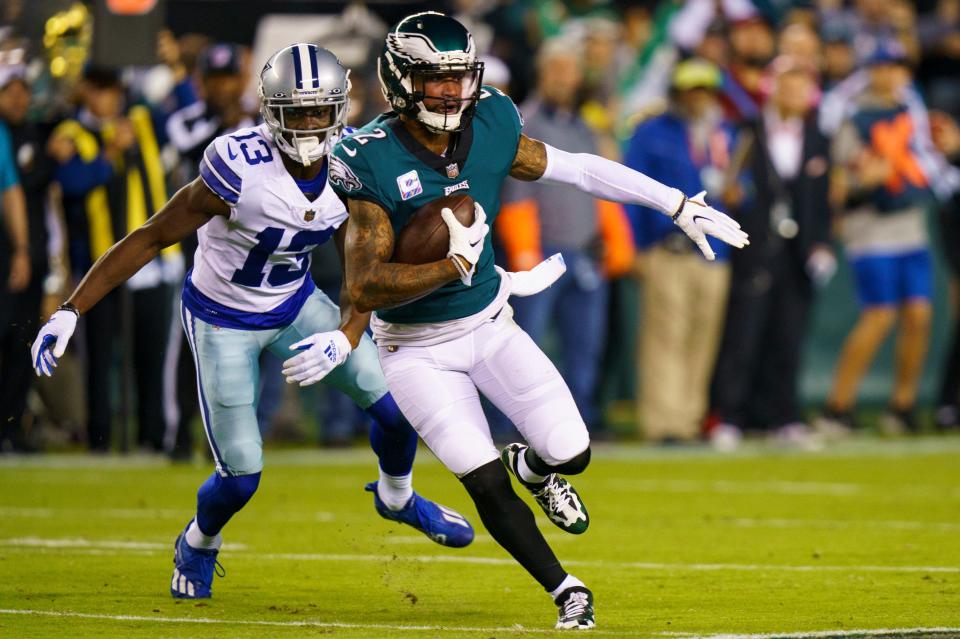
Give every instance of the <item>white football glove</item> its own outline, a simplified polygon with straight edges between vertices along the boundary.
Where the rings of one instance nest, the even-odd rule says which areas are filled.
[[[57,365],[57,361],[64,353],[76,326],[78,315],[75,311],[64,309],[58,309],[41,328],[32,346],[31,353],[33,365],[37,375],[52,376],[53,370]]]
[[[297,383],[301,386],[306,386],[320,381],[334,369],[345,361],[352,350],[352,346],[344,333],[339,330],[329,332],[317,333],[292,345],[289,349],[303,352],[283,362],[282,372],[288,383]]]
[[[489,231],[484,210],[480,204],[475,202],[475,220],[468,228],[457,220],[450,208],[442,208],[441,213],[442,218],[448,227],[450,239],[448,257],[454,257],[454,262],[460,274],[460,279],[465,285],[470,286],[472,282],[472,275],[479,260],[484,247],[484,239]],[[458,256],[468,263],[469,267],[465,268],[461,261],[453,256]]]
[[[509,272],[511,288],[511,296],[524,297],[539,293],[550,286],[565,273],[566,267],[564,259],[561,253],[556,253],[538,264],[532,269],[527,271]]]
[[[715,255],[707,240],[705,235],[711,235],[736,248],[742,248],[749,244],[748,236],[732,218],[706,204],[705,199],[706,191],[702,191],[695,196],[685,199],[680,209],[673,216],[674,223],[683,230],[685,234],[695,242],[705,257],[711,261],[715,259]]]

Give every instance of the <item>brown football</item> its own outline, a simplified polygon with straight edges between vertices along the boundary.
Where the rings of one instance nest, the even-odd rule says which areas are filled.
[[[464,192],[436,199],[424,205],[415,211],[396,239],[392,261],[397,263],[414,264],[424,264],[444,259],[449,251],[449,231],[441,215],[442,208],[450,208],[458,220],[465,225],[471,225],[475,218],[474,200]]]

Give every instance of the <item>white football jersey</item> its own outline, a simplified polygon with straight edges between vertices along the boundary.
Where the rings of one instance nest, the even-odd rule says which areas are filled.
[[[217,216],[198,230],[199,243],[192,273],[187,283],[215,304],[244,314],[263,313],[276,309],[305,289],[314,290],[309,271],[311,250],[328,240],[348,216],[345,206],[326,182],[327,166],[321,172],[323,191],[314,201],[308,200],[283,164],[280,151],[275,144],[266,125],[258,125],[216,138],[207,148],[200,166],[200,177],[211,190],[231,207],[230,218]]]

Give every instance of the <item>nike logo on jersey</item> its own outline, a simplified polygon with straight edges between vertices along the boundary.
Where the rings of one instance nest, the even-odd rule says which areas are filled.
[[[228,143],[227,147],[228,157],[232,160],[233,160],[237,159],[238,155],[238,154],[233,151],[232,147]]]

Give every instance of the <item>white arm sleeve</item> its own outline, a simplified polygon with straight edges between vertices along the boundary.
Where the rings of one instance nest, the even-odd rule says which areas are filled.
[[[640,205],[659,210],[668,215],[672,215],[678,211],[684,200],[684,194],[679,190],[665,185],[641,173],[623,165],[592,154],[566,152],[545,144],[547,156],[547,167],[539,180],[572,185],[598,198],[628,204]]]

